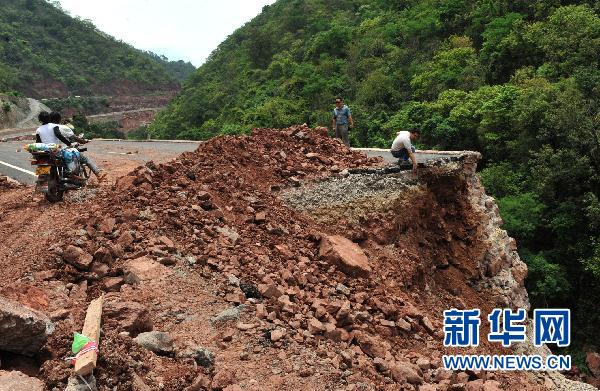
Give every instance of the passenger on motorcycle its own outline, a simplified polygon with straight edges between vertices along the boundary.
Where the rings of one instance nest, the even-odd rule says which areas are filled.
[[[88,141],[76,136],[71,128],[65,125],[61,125],[61,117],[60,113],[56,112],[49,113],[45,112],[41,112],[38,117],[38,119],[42,124],[36,131],[36,142],[39,142],[47,144],[63,144],[70,147],[73,142],[84,143]],[[97,177],[99,181],[103,181],[106,177],[106,173],[102,170],[89,158],[81,153],[79,159],[81,164],[86,164]]]

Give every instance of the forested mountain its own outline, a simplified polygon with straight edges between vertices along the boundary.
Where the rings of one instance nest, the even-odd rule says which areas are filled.
[[[181,93],[151,127],[154,137],[206,138],[217,134],[243,132],[254,126],[277,127],[306,122],[310,125],[328,125],[335,95],[344,95],[358,125],[351,135],[353,145],[389,147],[395,131],[419,126],[423,131],[421,147],[480,150],[483,154],[482,176],[487,189],[497,197],[507,230],[517,239],[521,254],[529,266],[528,288],[534,307],[572,307],[576,343],[594,342],[599,347],[600,301],[600,75],[600,6],[597,1],[525,0],[279,0],[225,40],[186,83]]]
[[[106,94],[122,94],[148,92],[177,88],[179,82],[195,70],[191,63],[169,62],[166,58],[138,50],[101,32],[89,21],[73,18],[60,9],[58,5],[42,0],[3,0],[0,9],[0,91],[17,91],[33,97],[47,97],[73,95]]]

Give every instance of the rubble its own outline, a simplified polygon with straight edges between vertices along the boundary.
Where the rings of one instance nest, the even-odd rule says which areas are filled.
[[[348,239],[338,235],[326,235],[322,237],[319,251],[319,255],[338,267],[342,271],[352,276],[368,276],[371,271],[368,259],[361,248],[356,244],[352,242]]]
[[[419,178],[381,166],[380,158],[369,158],[328,137],[326,130],[295,126],[284,130],[256,129],[250,137],[226,136],[214,138],[172,161],[142,165],[82,205],[69,205],[68,215],[58,204],[45,215],[40,213],[39,228],[61,224],[56,236],[23,243],[22,255],[33,266],[11,270],[11,282],[35,276],[31,282],[51,295],[48,312],[56,315],[57,330],[45,345],[50,353],[39,374],[48,389],[64,389],[71,371],[62,359],[74,323],[81,324],[83,304],[105,293],[102,342],[96,375],[100,389],[163,389],[167,390],[240,389],[274,391],[286,388],[314,390],[411,389],[493,386],[495,380],[508,389],[538,390],[538,384],[520,373],[503,374],[469,386],[469,378],[459,387],[456,374],[439,370],[439,357],[446,352],[439,334],[442,310],[453,307],[459,298],[464,308],[481,308],[483,314],[500,301],[517,305],[528,303],[523,284],[524,270],[508,237],[504,235],[473,170],[479,156],[471,153],[456,153],[451,159],[422,168]],[[500,354],[502,349],[483,343],[478,353]],[[52,244],[57,250],[53,258],[39,250]],[[19,249],[0,250],[0,256],[13,256]],[[7,231],[14,228],[0,220],[0,229]],[[159,332],[149,333],[154,329],[168,331],[169,339]],[[36,213],[38,206],[27,204]]]
[[[6,371],[0,370],[0,390],[11,391],[44,391],[45,389],[44,383],[38,379],[33,377],[30,377],[18,371]]]
[[[63,257],[66,262],[74,266],[80,270],[89,270],[91,264],[93,260],[93,256],[84,250],[76,246],[70,245],[66,247],[63,253]]]
[[[105,304],[103,316],[103,321],[106,326],[119,330],[123,330],[133,334],[150,331],[153,329],[153,324],[148,310],[144,305],[134,302],[124,301],[108,300]]]
[[[586,356],[586,361],[588,368],[594,377],[599,378],[600,378],[600,354],[599,354],[595,352],[588,352]]]
[[[171,337],[166,333],[158,331],[151,331],[138,334],[133,340],[139,345],[153,352],[158,354],[165,355],[172,353],[174,350],[173,341]]]
[[[7,351],[29,356],[36,354],[45,343],[47,339],[54,331],[54,325],[47,316],[39,312],[26,307],[18,303],[7,300],[0,295],[0,351]]]

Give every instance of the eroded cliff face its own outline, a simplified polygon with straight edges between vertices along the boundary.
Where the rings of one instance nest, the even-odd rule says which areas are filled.
[[[452,204],[461,206],[455,211],[453,218],[459,219],[463,217],[470,222],[472,233],[468,239],[472,242],[479,243],[478,251],[471,253],[477,269],[474,282],[477,290],[490,294],[492,299],[498,307],[524,308],[529,310],[530,305],[524,282],[527,275],[527,266],[518,256],[516,239],[509,237],[506,231],[501,228],[503,222],[494,198],[486,194],[479,177],[476,173],[477,162],[480,158],[479,154],[472,153],[464,155],[456,161],[441,167],[435,167],[425,173],[425,181],[427,186],[436,198],[439,204],[447,206]]]
[[[431,153],[431,158],[419,171],[418,178],[409,172],[402,172],[394,168],[357,170],[342,177],[333,178],[289,191],[283,197],[289,204],[320,222],[333,227],[332,231],[344,233],[359,243],[368,251],[374,251],[376,255],[373,260],[396,260],[389,266],[409,272],[402,277],[430,290],[434,285],[455,294],[465,289],[474,295],[479,295],[492,306],[530,309],[524,283],[528,269],[518,256],[516,242],[501,228],[502,220],[493,198],[485,194],[476,171],[479,154],[474,152],[452,153]],[[455,297],[458,306],[464,306],[463,299]]]
[[[327,232],[344,234],[359,244],[369,256],[370,265],[375,270],[371,275],[374,288],[369,294],[378,302],[391,303],[397,300],[407,307],[416,309],[422,319],[426,319],[434,325],[424,347],[399,338],[388,340],[407,346],[401,355],[412,357],[416,349],[435,363],[442,353],[477,354],[538,354],[545,357],[552,353],[546,346],[533,347],[531,334],[526,343],[513,345],[513,349],[503,349],[485,342],[476,349],[449,349],[442,346],[442,311],[452,308],[466,309],[481,308],[483,320],[493,308],[531,308],[524,284],[528,266],[519,258],[516,241],[502,228],[502,220],[494,198],[486,194],[476,170],[481,154],[474,152],[429,152],[430,159],[421,167],[417,176],[394,167],[350,170],[332,178],[289,190],[282,197],[285,202],[324,225]],[[569,380],[557,372],[522,373],[522,379],[513,373],[470,378],[472,382],[494,389],[490,379],[498,379],[500,389],[592,390],[591,386]],[[461,380],[460,375],[438,369],[432,381],[438,389],[445,390],[454,382]],[[397,323],[415,318],[401,316],[395,319]],[[481,336],[488,332],[487,326],[482,322]],[[385,330],[376,327],[377,334],[386,336]]]

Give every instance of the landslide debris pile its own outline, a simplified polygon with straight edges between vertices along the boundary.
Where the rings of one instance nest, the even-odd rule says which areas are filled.
[[[115,186],[83,205],[69,205],[77,219],[73,226],[57,226],[57,237],[40,256],[42,266],[1,293],[14,292],[10,298],[35,307],[50,316],[53,332],[36,358],[41,365],[38,376],[49,389],[64,389],[71,371],[65,360],[73,333],[81,327],[87,302],[105,293],[106,297],[96,383],[99,390],[351,390],[544,389],[544,379],[531,378],[524,374],[454,373],[441,369],[442,343],[441,312],[450,307],[491,309],[496,304],[524,300],[523,271],[511,239],[497,233],[497,209],[480,187],[473,170],[478,156],[466,154],[450,168],[423,168],[423,183],[408,179],[394,203],[388,200],[356,220],[341,215],[322,222],[283,203],[279,194],[313,181],[348,177],[353,168],[380,165],[380,158],[368,158],[327,137],[326,130],[298,126],[282,130],[258,129],[249,137],[220,137],[200,145],[198,149],[164,165],[150,163],[119,179]],[[499,352],[495,347],[483,343],[476,353]]]

